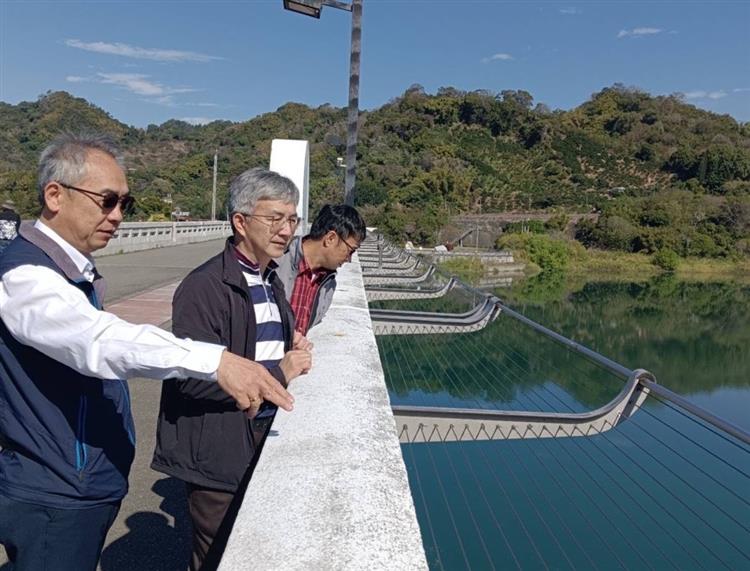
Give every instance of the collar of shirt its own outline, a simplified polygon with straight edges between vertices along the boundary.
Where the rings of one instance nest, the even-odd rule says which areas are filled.
[[[94,281],[95,276],[93,259],[89,256],[84,255],[66,241],[57,233],[38,218],[34,225],[38,230],[57,243],[74,263],[85,279],[90,282]]]
[[[306,259],[303,255],[300,259],[298,267],[298,274],[302,274],[309,273],[312,282],[318,282],[322,281],[325,277],[331,274],[335,273],[335,270],[330,270],[322,268],[316,272],[312,270]]]
[[[235,246],[233,248],[233,252],[243,270],[258,274],[259,272],[259,264],[249,259]],[[278,266],[274,260],[271,260],[266,268],[263,278],[267,280],[272,272],[275,271]]]

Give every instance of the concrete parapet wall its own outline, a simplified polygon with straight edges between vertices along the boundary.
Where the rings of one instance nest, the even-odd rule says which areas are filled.
[[[359,263],[350,263],[339,271],[337,288],[331,308],[322,323],[310,331],[309,338],[315,343],[312,372],[293,380],[289,388],[296,400],[294,411],[278,413],[247,491],[221,564],[220,571],[258,570],[365,569],[411,570],[427,569],[424,551],[369,314]]]
[[[223,221],[192,221],[188,222],[127,222],[121,224],[115,237],[111,239],[108,245],[94,254],[96,256],[103,256],[169,246],[199,242],[221,238],[231,234],[231,227],[229,222]]]

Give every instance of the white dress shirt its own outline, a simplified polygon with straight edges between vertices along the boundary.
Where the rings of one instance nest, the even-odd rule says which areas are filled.
[[[46,267],[31,265],[21,265],[5,273],[0,283],[0,317],[9,331],[17,340],[86,375],[104,379],[125,379],[138,376],[159,379],[178,377],[190,377],[215,381],[223,346],[178,338],[154,325],[136,325],[125,321],[110,313],[95,309],[81,290],[71,284],[60,274]],[[79,252],[40,220],[34,226],[60,246],[76,265],[86,279],[93,281],[93,261]]]

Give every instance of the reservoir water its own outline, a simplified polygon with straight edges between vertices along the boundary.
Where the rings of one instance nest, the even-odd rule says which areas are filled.
[[[750,567],[750,448],[669,404],[651,397],[644,408],[614,431],[584,438],[420,444],[402,446],[430,567],[434,569],[745,569]],[[653,372],[660,383],[718,415],[750,431],[750,288],[740,284],[681,282],[667,276],[644,283],[591,282],[568,291],[562,278],[537,277],[494,293],[530,318],[631,368],[643,367]],[[504,410],[587,411],[607,403],[622,387],[623,380],[504,315],[480,332],[465,334],[378,337],[378,343],[393,404],[474,407]],[[371,307],[454,312],[466,311],[477,299],[463,290],[435,300],[372,303]]]

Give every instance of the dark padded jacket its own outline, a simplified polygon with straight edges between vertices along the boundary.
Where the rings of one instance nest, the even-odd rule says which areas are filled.
[[[194,379],[182,380],[168,380],[163,383],[157,430],[157,440],[151,468],[191,483],[223,491],[235,492],[255,454],[257,437],[251,433],[251,425],[244,412],[237,409],[234,400],[215,383]],[[233,251],[231,237],[222,252],[191,272],[179,286],[173,300],[173,331],[176,336],[223,345],[231,352],[252,360],[255,356],[256,321],[248,287]],[[270,280],[282,321],[286,351],[290,350],[293,337],[293,316],[280,282],[274,272]],[[269,372],[285,386],[286,382],[280,367],[275,367]]]
[[[119,501],[127,492],[129,471],[134,455],[134,429],[127,384],[117,379],[106,380],[85,376],[73,369],[16,340],[0,319],[0,446],[0,493],[15,500],[57,508],[83,508]],[[55,242],[32,226],[24,224],[19,235],[0,257],[0,275],[22,265],[44,266],[60,274],[72,285],[81,290],[95,307],[100,307],[99,299],[103,298],[103,282],[97,279],[93,285],[82,276],[73,262]]]

